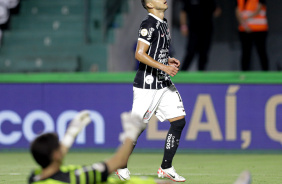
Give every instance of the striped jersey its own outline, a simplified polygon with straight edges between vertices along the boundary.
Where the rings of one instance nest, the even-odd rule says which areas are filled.
[[[138,41],[141,41],[149,45],[149,50],[148,48],[147,54],[150,56],[156,61],[165,65],[168,65],[169,52],[169,48],[171,40],[170,32],[169,31],[168,24],[166,19],[163,20],[154,15],[150,13],[142,23],[139,30],[139,34]],[[141,62],[140,62],[138,70],[135,77],[133,86],[138,88],[149,89],[161,89],[170,86],[172,83],[169,75],[162,71],[158,69],[151,67]]]
[[[76,166],[72,165],[66,166],[62,166],[58,172],[48,178],[44,179],[40,179],[40,175],[42,171],[41,169],[34,170],[29,178],[28,184],[33,184],[99,184],[104,182],[107,181],[108,175],[108,171],[107,167],[105,163],[97,163],[99,164],[94,164],[90,166]]]

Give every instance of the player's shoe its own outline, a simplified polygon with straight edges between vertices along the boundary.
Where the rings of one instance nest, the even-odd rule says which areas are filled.
[[[249,171],[243,171],[239,176],[235,182],[233,183],[236,184],[251,184],[251,175]]]
[[[176,172],[173,166],[170,168],[166,169],[162,169],[161,167],[159,168],[157,174],[158,172],[158,177],[161,178],[168,178],[175,182],[182,182],[186,181],[186,179],[178,174]]]
[[[123,181],[130,180],[130,170],[129,172],[128,168],[123,168],[125,169],[118,169],[116,170],[116,174],[119,178],[119,179]]]

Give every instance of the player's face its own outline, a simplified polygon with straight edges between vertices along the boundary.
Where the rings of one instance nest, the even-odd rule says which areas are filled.
[[[167,0],[152,0],[151,3],[155,6],[153,7],[157,10],[167,10],[168,9]]]

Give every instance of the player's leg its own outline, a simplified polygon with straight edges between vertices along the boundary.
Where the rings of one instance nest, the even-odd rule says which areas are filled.
[[[121,117],[122,121],[122,126],[124,131],[119,137],[120,141],[124,143],[123,144],[114,157],[113,157],[107,162],[109,173],[110,173],[116,169],[124,164],[126,164],[131,153],[133,149],[134,142],[136,141],[138,137],[145,128],[147,126],[143,123],[142,118],[130,113],[125,112],[127,113],[122,113]],[[121,180],[128,180],[128,178],[124,178],[119,175],[117,176],[119,176]]]
[[[184,116],[180,116],[180,117],[169,119],[171,125],[167,135],[165,143],[163,160],[161,166],[158,171],[158,176],[161,177],[166,177],[174,181],[179,182],[184,182],[186,179],[178,174],[177,173],[172,165],[172,162],[178,147],[181,134],[186,122],[185,123],[185,118]]]
[[[130,178],[130,174],[131,174],[128,168],[128,165],[127,167],[129,157],[128,157],[126,162],[126,166],[125,164],[122,168],[116,170],[116,174],[119,178],[119,179],[123,181],[131,179]],[[132,153],[137,143],[137,141],[135,141],[134,143],[133,141],[133,146],[131,152]],[[142,130],[139,135],[138,138],[141,135],[144,130]]]
[[[133,104],[132,109],[132,113],[136,114],[140,116],[140,118],[144,118],[144,116],[148,110],[149,108],[153,103],[152,104],[153,99],[157,99],[158,98],[153,98],[157,95],[154,93],[158,90],[150,90],[137,88],[133,88],[134,96]],[[130,178],[130,174],[131,174],[127,166],[128,161],[124,167],[117,169],[116,174],[121,180],[129,180]],[[137,139],[134,143],[134,145],[131,152],[132,153],[137,143]],[[149,115],[146,120],[148,121],[150,119],[151,115]],[[138,137],[142,134],[143,131],[142,131]],[[154,110],[155,109],[151,110],[154,111]]]
[[[161,166],[163,169],[167,169],[171,167],[172,167],[172,161],[175,154],[177,150],[182,131],[186,123],[185,118],[185,116],[180,116],[180,117],[169,119],[169,121],[171,125],[166,137],[164,149],[164,155],[163,160]]]
[[[167,92],[163,95],[162,100],[156,112],[156,116],[161,120],[168,119],[171,125],[165,140],[164,153],[163,160],[161,166],[158,171],[158,177],[166,177],[174,181],[180,182],[184,182],[185,178],[177,174],[172,164],[173,159],[177,150],[182,131],[186,123],[185,118],[185,112],[182,100],[179,93],[175,87],[171,86]]]

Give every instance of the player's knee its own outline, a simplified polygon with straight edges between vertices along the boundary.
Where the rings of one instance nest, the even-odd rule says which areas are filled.
[[[181,119],[171,122],[171,128],[176,129],[174,130],[182,131],[186,123],[186,121],[184,117],[183,119]]]

